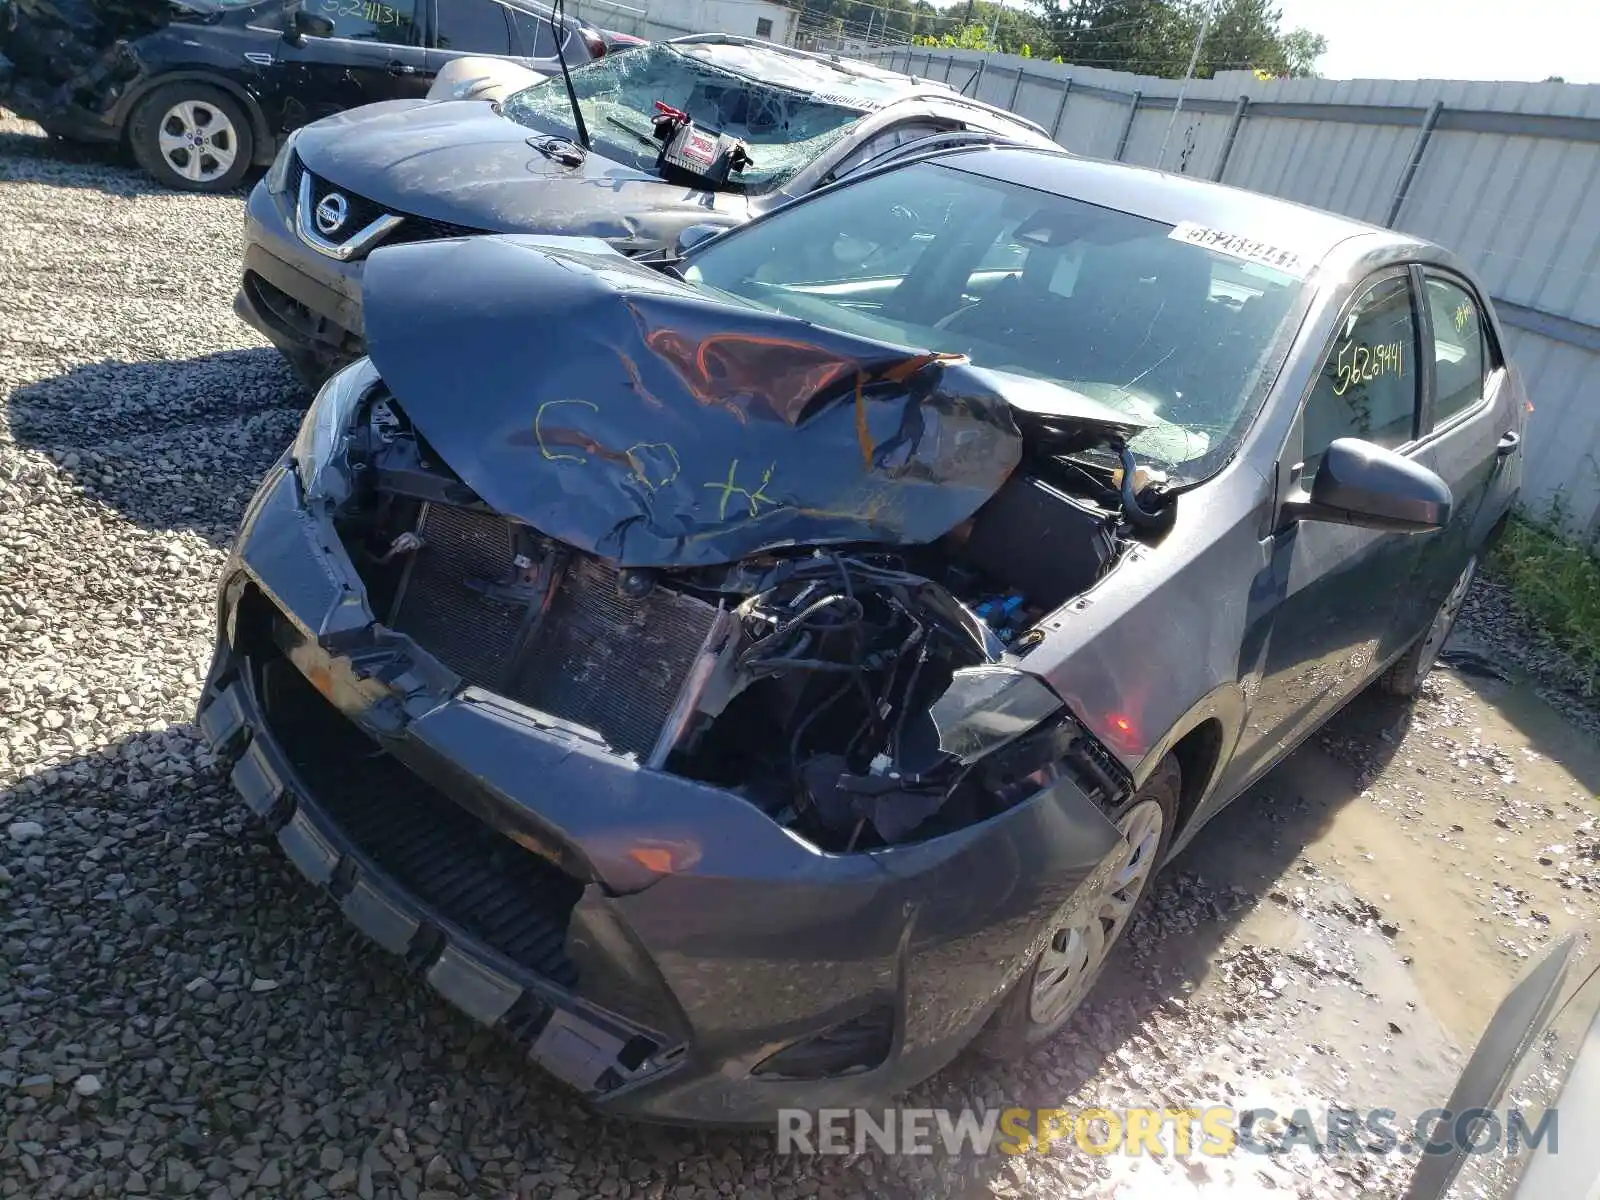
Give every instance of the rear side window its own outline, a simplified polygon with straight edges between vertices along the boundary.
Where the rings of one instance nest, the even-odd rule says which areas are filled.
[[[441,49],[474,53],[504,55],[513,53],[505,8],[491,0],[438,0],[438,45]]]
[[[1486,338],[1481,311],[1471,293],[1459,285],[1443,278],[1431,277],[1426,280],[1426,292],[1435,344],[1435,395],[1433,414],[1435,427],[1446,424],[1456,416],[1477,404],[1483,395],[1487,367]]]
[[[406,45],[418,44],[416,20],[417,13],[416,0],[391,0],[381,3],[376,0],[315,0],[315,7],[309,10],[320,14],[332,21],[334,38]]]
[[[947,128],[931,120],[916,120],[903,122],[881,131],[867,139],[842,159],[832,172],[833,178],[839,178],[883,155],[906,144],[932,136]]]
[[[1371,285],[1346,317],[1308,401],[1304,415],[1303,476],[1309,481],[1331,442],[1344,437],[1358,438],[1388,448],[1398,447],[1413,439],[1419,395],[1416,359],[1416,330],[1408,281],[1403,277],[1390,277]]]
[[[536,58],[554,58],[556,54],[556,43],[553,26],[550,21],[521,10],[512,10],[513,21],[517,27],[525,55]]]

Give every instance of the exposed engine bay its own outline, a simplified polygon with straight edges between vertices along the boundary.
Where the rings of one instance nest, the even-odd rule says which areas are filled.
[[[682,567],[624,566],[550,536],[487,505],[445,462],[382,386],[366,404],[346,448],[351,489],[335,516],[379,621],[413,639],[470,683],[526,705],[646,765],[737,791],[779,822],[825,850],[846,852],[923,839],[985,819],[1031,794],[1068,763],[1088,789],[1110,802],[1120,791],[1116,767],[1039,679],[1018,667],[1038,638],[1037,622],[1105,577],[1134,540],[1158,537],[1172,516],[1173,496],[1136,464],[1115,430],[1032,439],[1016,468],[970,518],[925,544],[838,543],[776,547],[726,563]]]

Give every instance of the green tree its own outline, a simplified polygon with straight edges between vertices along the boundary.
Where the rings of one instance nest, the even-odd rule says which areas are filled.
[[[1317,78],[1316,62],[1328,51],[1327,38],[1303,27],[1297,27],[1282,37],[1284,52],[1289,74],[1297,78]]]
[[[1186,68],[1205,13],[1207,0],[1035,0],[1044,48],[1070,63],[1169,77],[1180,77]],[[1269,0],[1215,0],[1196,68],[1197,76],[1209,77],[1222,70],[1255,69],[1274,75],[1310,75],[1327,45],[1324,38],[1308,30],[1280,31],[1281,13]]]

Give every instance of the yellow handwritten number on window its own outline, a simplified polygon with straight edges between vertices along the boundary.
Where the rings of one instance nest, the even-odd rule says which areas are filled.
[[[1397,342],[1374,345],[1356,342],[1352,339],[1341,346],[1334,361],[1337,382],[1333,390],[1334,395],[1343,396],[1354,383],[1367,382],[1386,374],[1404,377],[1404,343]]]

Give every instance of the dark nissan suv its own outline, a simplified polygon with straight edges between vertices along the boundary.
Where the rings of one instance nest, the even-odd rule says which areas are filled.
[[[423,97],[443,64],[464,54],[504,55],[539,71],[557,71],[555,25],[564,29],[563,53],[573,66],[601,57],[609,49],[602,33],[570,17],[556,18],[534,0],[259,0],[132,0],[112,5],[83,0],[0,0],[0,105],[62,137],[124,143],[155,180],[178,189],[219,193],[237,187],[252,164],[270,164],[284,134],[321,117],[376,101]]]
[[[503,99],[442,99],[373,105],[325,119],[296,133],[249,197],[238,314],[272,341],[311,386],[363,352],[362,274],[367,254],[380,247],[487,232],[599,237],[629,256],[660,252],[685,235],[732,227],[886,158],[945,143],[993,140],[1056,149],[1042,127],[1027,119],[961,95],[951,87],[864,64],[731,35],[703,33],[637,47],[571,71],[571,92],[559,74],[523,85]],[[883,236],[902,241],[910,213],[885,213],[885,221],[905,227]]]

